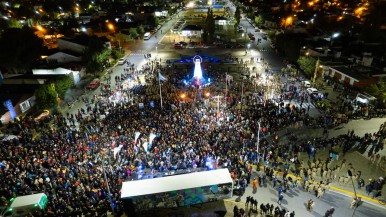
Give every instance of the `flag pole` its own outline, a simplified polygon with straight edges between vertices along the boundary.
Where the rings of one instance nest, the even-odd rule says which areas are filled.
[[[158,72],[159,84],[159,88],[160,100],[161,110],[163,107],[162,94],[161,89],[160,74],[160,72]]]
[[[226,71],[226,84],[225,97],[225,105],[227,105],[227,90],[228,76]]]

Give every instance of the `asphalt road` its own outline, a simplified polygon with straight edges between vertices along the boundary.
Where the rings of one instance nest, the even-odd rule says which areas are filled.
[[[352,216],[354,210],[350,208],[351,202],[351,197],[331,190],[325,193],[323,197],[319,199],[313,194],[303,191],[301,187],[299,188],[292,189],[284,193],[284,198],[280,207],[277,202],[278,196],[277,187],[275,190],[269,182],[267,187],[257,187],[257,193],[252,193],[252,183],[247,187],[246,192],[241,198],[241,202],[245,202],[247,196],[253,196],[258,202],[258,208],[261,203],[267,204],[268,203],[272,204],[276,207],[284,208],[290,211],[295,211],[296,216],[305,217],[309,216],[320,217],[324,216],[326,210],[333,206],[335,208],[334,217],[347,217]],[[358,207],[355,213],[355,217],[386,217],[386,208],[378,204],[364,202],[362,206]],[[305,204],[311,198],[315,203],[314,208],[312,212],[307,211]],[[235,200],[239,196],[234,196],[231,200]]]

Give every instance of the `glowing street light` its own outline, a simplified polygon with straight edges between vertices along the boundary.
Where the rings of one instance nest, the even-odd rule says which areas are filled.
[[[114,31],[114,25],[112,23],[108,23],[107,26],[109,30]]]
[[[335,33],[331,36],[334,38],[336,38],[340,36],[340,33]]]

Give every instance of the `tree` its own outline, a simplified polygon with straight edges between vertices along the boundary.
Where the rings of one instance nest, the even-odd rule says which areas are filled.
[[[89,42],[82,59],[86,66],[86,72],[89,73],[93,73],[95,78],[100,72],[102,72],[108,61],[109,55],[110,57],[111,52],[110,50],[104,47],[103,43],[98,37],[94,36],[90,38]]]
[[[22,29],[14,28],[8,29],[3,32],[0,39],[0,64],[7,69],[12,72],[24,72],[29,71],[32,67],[33,63],[40,58],[43,48],[43,41],[36,36],[31,29],[27,27],[23,27]]]
[[[386,83],[384,82],[380,82],[376,84],[367,85],[369,86],[364,87],[364,91],[365,91],[371,95],[377,98],[378,102],[379,102],[385,106],[386,104]]]
[[[111,57],[115,60],[116,60],[124,56],[120,50],[116,49],[115,49],[111,51]]]
[[[44,84],[37,89],[34,94],[36,98],[37,106],[40,109],[50,109],[57,106],[57,95],[58,95],[53,84]]]
[[[259,16],[255,16],[255,22],[257,26],[259,26],[263,25],[264,21],[263,17],[260,15]]]
[[[240,8],[239,6],[236,7],[235,16],[234,14],[237,25],[235,26],[238,26],[240,22],[241,17],[241,13]]]
[[[130,28],[129,31],[130,37],[133,38],[133,39],[138,37],[138,33],[136,28]]]
[[[286,34],[282,33],[277,35],[274,39],[276,48],[286,59],[292,62],[296,62],[298,60],[300,52],[302,38],[304,38],[303,35],[299,34]]]
[[[311,78],[313,75],[315,71],[316,63],[316,59],[312,57],[302,56],[297,60],[297,64],[298,63],[300,68],[304,73],[306,77]]]
[[[73,79],[69,76],[66,76],[62,78],[55,81],[55,89],[59,96],[59,97],[63,99],[67,90],[73,87],[74,83]]]
[[[207,38],[210,42],[214,39],[215,35],[215,21],[213,15],[213,10],[209,9],[208,8],[207,19],[206,17],[205,28],[206,29],[208,36],[207,34],[208,38]]]
[[[141,38],[144,36],[145,31],[142,25],[141,25],[139,26],[138,26],[136,30],[137,30],[137,32]]]
[[[149,15],[151,16],[147,16],[147,24],[151,26],[155,26],[154,27],[158,26],[159,22],[158,18],[153,15]]]

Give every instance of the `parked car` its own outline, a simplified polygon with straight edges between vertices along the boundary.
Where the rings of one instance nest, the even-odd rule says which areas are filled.
[[[244,29],[238,29],[237,32],[240,33],[244,33],[245,32]]]
[[[251,35],[253,36],[249,36],[250,40],[254,41],[255,40],[255,36]]]
[[[97,89],[100,85],[100,81],[99,79],[95,79],[91,81],[87,87],[87,89],[93,90]]]
[[[260,29],[256,27],[255,30],[255,32],[261,32],[261,30]]]
[[[183,41],[181,41],[178,43],[185,47],[186,45],[187,47],[188,43]]]
[[[264,40],[267,40],[267,35],[265,34],[263,34],[262,37]]]
[[[118,61],[119,66],[120,65],[123,65],[126,61],[124,58],[120,58]]]
[[[175,43],[173,47],[177,49],[181,49],[184,47],[179,43]]]
[[[307,88],[307,93],[310,95],[317,94],[320,92],[315,88]]]
[[[301,85],[304,87],[309,88],[311,87],[311,83],[309,81],[305,80],[303,81],[301,81]]]

